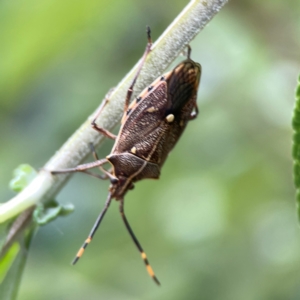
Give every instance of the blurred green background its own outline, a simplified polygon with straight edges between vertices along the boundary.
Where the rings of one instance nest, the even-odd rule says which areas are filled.
[[[126,196],[126,210],[128,218],[163,286],[157,288],[147,274],[137,251],[124,227],[118,211],[118,204],[113,202],[94,240],[80,262],[74,268],[70,263],[94,222],[106,199],[108,183],[80,174],[74,175],[56,199],[63,203],[74,202],[77,211],[66,218],[61,218],[39,230],[32,244],[18,299],[180,299],[281,300],[300,299],[300,237],[295,207],[291,153],[291,120],[296,82],[300,68],[300,4],[299,0],[275,1],[229,1],[229,3],[192,42],[192,58],[202,64],[203,71],[198,100],[200,115],[196,121],[191,122],[163,169],[160,181],[142,181]],[[98,105],[108,90],[117,84],[142,55],[146,43],[145,26],[151,25],[154,41],[186,5],[187,1],[94,0],[78,1],[39,0],[15,1],[2,0],[0,4],[0,127],[1,134],[0,161],[0,199],[4,202],[14,195],[7,188],[13,169],[21,163],[28,163],[39,169]],[[98,153],[102,158],[109,153],[112,144],[109,140]]]

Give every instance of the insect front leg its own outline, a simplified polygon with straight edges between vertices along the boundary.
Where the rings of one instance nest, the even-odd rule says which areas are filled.
[[[128,108],[129,104],[133,91],[134,86],[139,75],[146,59],[151,50],[152,45],[151,32],[149,25],[147,28],[147,34],[148,42],[144,53],[137,71],[131,84],[127,92],[127,93],[124,106],[124,113],[126,113]]]
[[[115,135],[109,131],[103,128],[98,126],[96,123],[97,118],[98,118],[101,113],[103,109],[107,104],[109,101],[110,96],[113,90],[112,88],[106,95],[105,98],[102,102],[100,106],[97,111],[96,110],[95,116],[92,122],[91,123],[92,128],[99,132],[105,136],[109,138],[114,140],[116,139],[116,135]]]

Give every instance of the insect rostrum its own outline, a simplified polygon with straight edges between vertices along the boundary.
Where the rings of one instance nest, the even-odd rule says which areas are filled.
[[[109,193],[104,208],[98,217],[88,237],[78,252],[73,263],[77,262],[92,239],[113,198],[120,202],[120,213],[126,227],[135,244],[140,252],[149,274],[158,285],[159,283],[149,263],[146,255],[131,228],[124,213],[124,197],[127,191],[133,188],[135,182],[146,178],[159,179],[160,171],[169,153],[175,145],[190,120],[195,119],[198,113],[196,99],[201,73],[201,66],[190,58],[191,49],[188,45],[187,59],[180,63],[171,71],[161,76],[149,86],[135,99],[129,104],[135,82],[151,48],[150,30],[148,27],[148,43],[141,63],[132,83],[127,92],[123,117],[121,123],[121,127],[117,136],[100,127],[96,123],[97,118],[109,99],[104,100],[92,123],[92,127],[109,138],[115,139],[115,143],[109,155],[99,160],[97,156],[95,162],[85,164],[69,169],[51,171],[54,174],[76,172],[83,172],[88,173],[88,169],[99,167],[104,174],[103,179],[110,179]],[[108,163],[112,166],[109,172],[101,166]]]

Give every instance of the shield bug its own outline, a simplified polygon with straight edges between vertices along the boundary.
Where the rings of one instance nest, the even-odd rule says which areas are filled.
[[[149,274],[157,284],[160,284],[151,267],[145,253],[130,227],[124,212],[124,197],[128,190],[133,188],[135,182],[146,178],[159,179],[160,171],[169,153],[175,145],[190,120],[195,119],[198,113],[196,101],[201,72],[201,66],[190,58],[191,48],[187,45],[187,59],[180,63],[172,70],[156,79],[152,84],[144,89],[139,96],[130,103],[134,85],[148,54],[151,50],[152,43],[150,33],[151,28],[147,27],[148,43],[137,72],[127,93],[121,127],[117,136],[98,126],[96,120],[109,99],[105,99],[97,112],[91,125],[96,130],[107,137],[116,140],[111,152],[105,159],[99,159],[94,151],[96,161],[80,165],[74,168],[52,171],[52,174],[75,172],[82,172],[94,175],[87,170],[97,167],[104,173],[101,179],[110,179],[109,193],[104,208],[98,217],[89,235],[75,257],[73,264],[77,262],[92,239],[104,216],[113,198],[120,202],[119,208],[121,216],[128,231],[139,251]],[[107,170],[101,166],[110,163],[111,169]]]

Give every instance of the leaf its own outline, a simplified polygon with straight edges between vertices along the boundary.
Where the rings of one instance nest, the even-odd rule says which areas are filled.
[[[33,218],[36,223],[41,226],[46,224],[54,220],[58,217],[61,216],[65,216],[69,214],[74,211],[74,206],[71,204],[61,205],[57,203],[57,202],[53,200],[46,206],[43,204],[38,205],[38,206],[33,213]]]
[[[13,177],[9,185],[12,190],[16,192],[20,192],[21,191],[36,177],[37,173],[34,168],[27,164],[20,164],[13,172]]]
[[[30,245],[33,235],[35,231],[35,227],[32,227],[20,237],[19,241],[13,244],[13,245],[6,254],[0,262],[0,271],[4,278],[0,285],[0,300],[13,300],[17,299],[17,296],[20,285],[21,279],[23,273],[27,258]]]
[[[292,122],[293,130],[294,128],[293,143],[293,148],[292,153],[294,161],[294,183],[296,187],[297,191],[296,197],[298,213],[298,218],[300,222],[300,76],[299,74],[298,80],[298,84],[296,90],[296,100]]]
[[[20,249],[19,245],[18,243],[14,243],[10,248],[8,252],[5,255],[0,261],[0,284],[1,284],[6,275],[8,271],[15,259]]]

